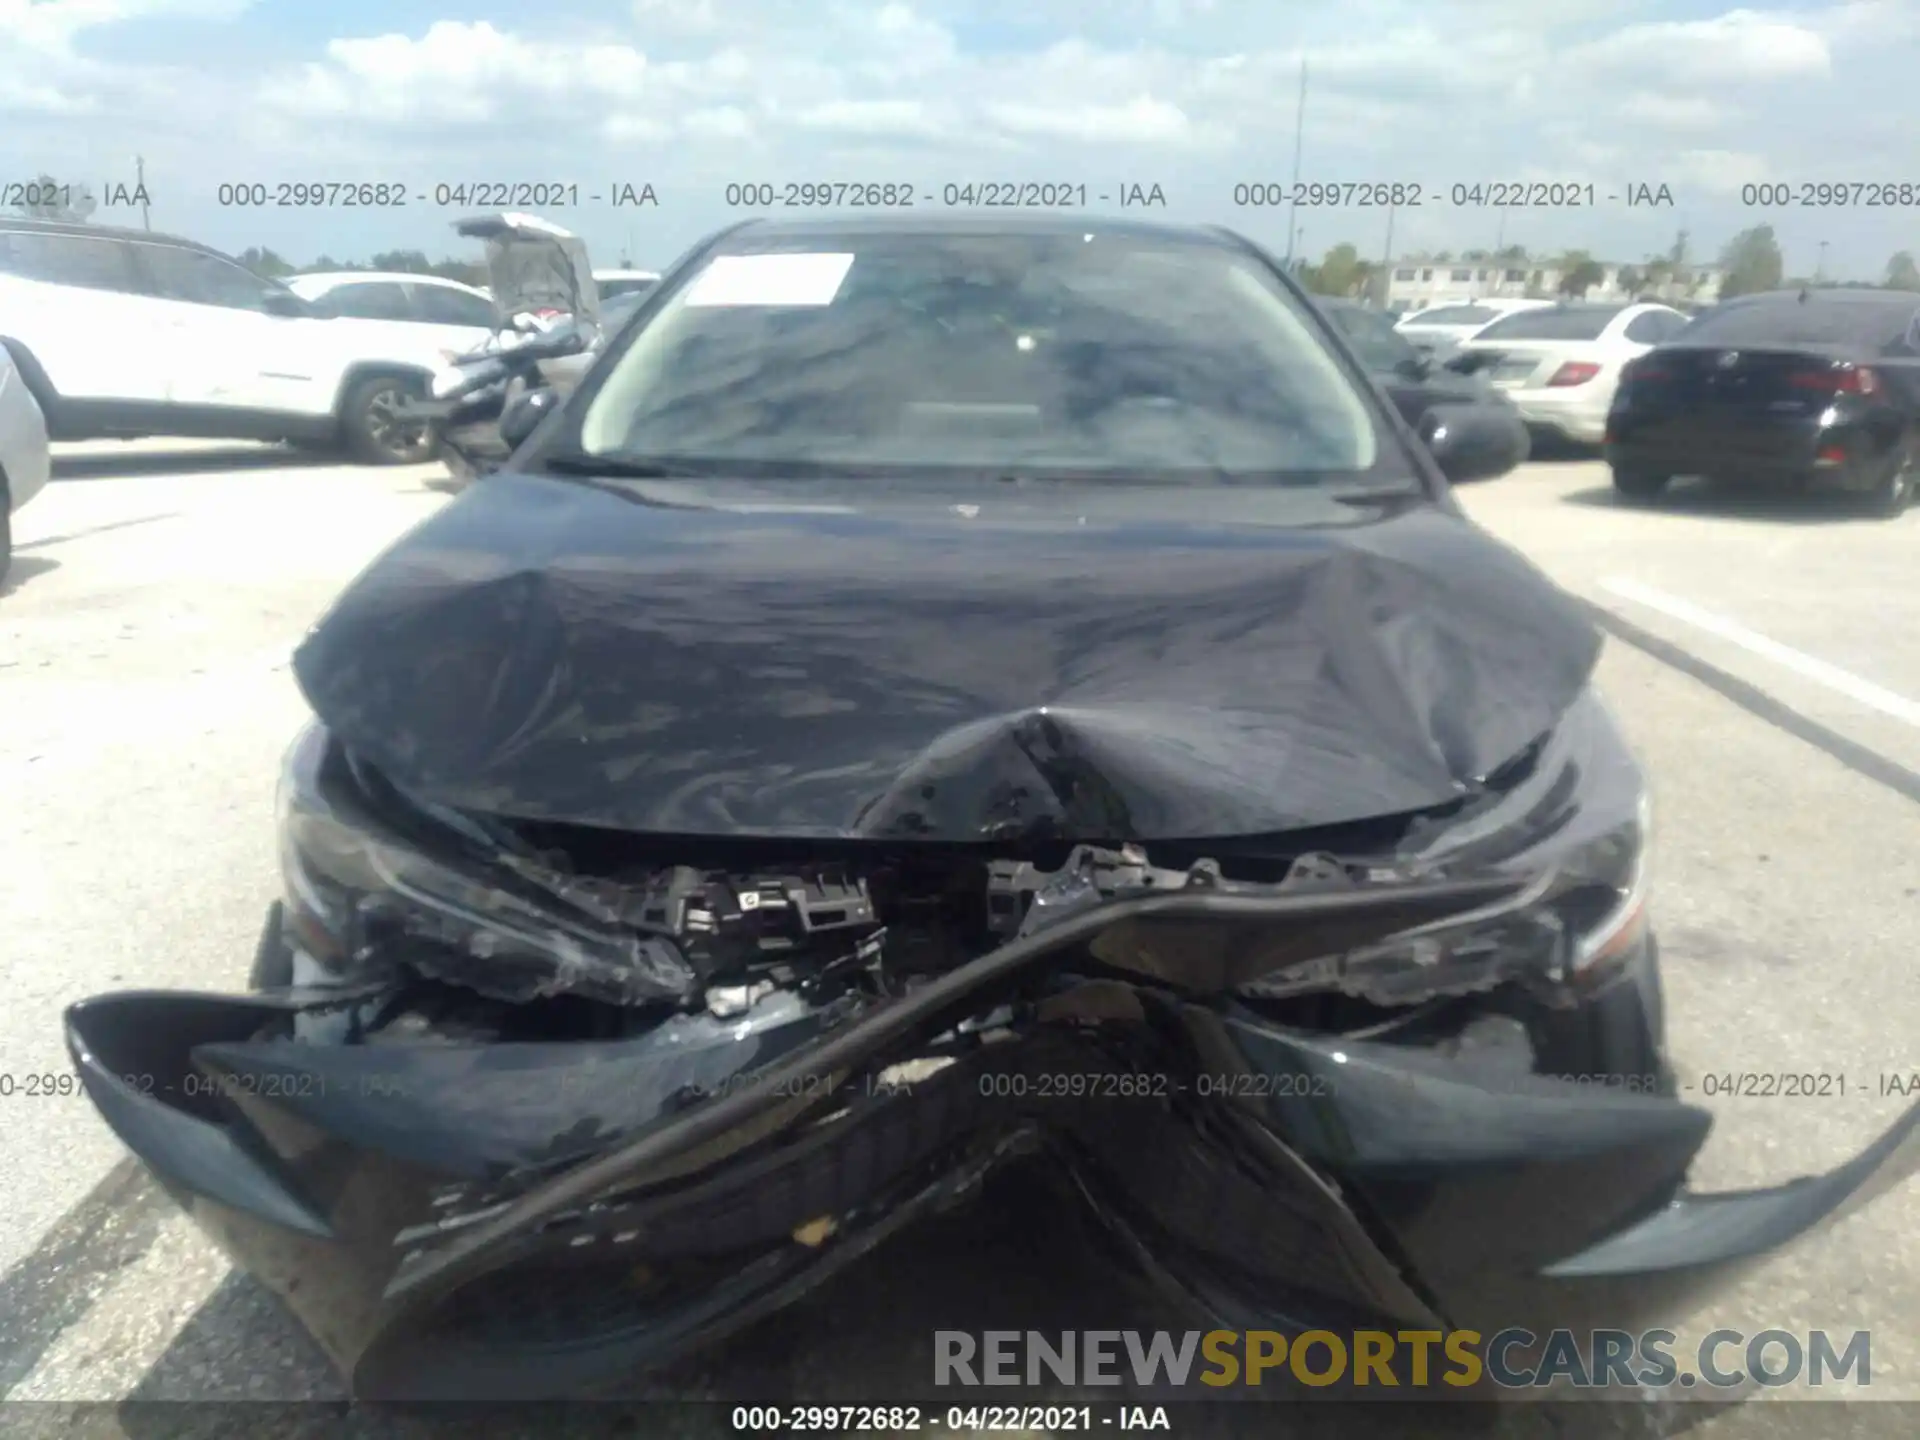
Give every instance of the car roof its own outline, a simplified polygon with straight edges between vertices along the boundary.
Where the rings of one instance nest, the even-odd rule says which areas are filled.
[[[620,279],[624,278],[645,279],[661,279],[660,272],[649,270],[625,268],[612,268],[610,269],[595,269],[591,272],[594,279]]]
[[[1719,302],[1724,305],[1772,304],[1798,304],[1803,297],[1833,303],[1913,308],[1920,307],[1920,293],[1867,287],[1809,287],[1804,289],[1787,289],[1747,294]]]
[[[447,277],[409,272],[392,272],[344,270],[303,272],[286,277],[286,283],[291,284],[297,281],[323,281],[334,284],[374,282],[391,283],[416,283],[456,289],[470,293],[478,293],[472,285]]]
[[[67,237],[132,241],[186,248],[229,261],[232,257],[208,245],[162,232],[81,222],[53,221],[34,218],[0,215],[0,232],[54,235]]]
[[[1095,232],[1209,245],[1226,250],[1243,248],[1248,242],[1227,228],[1052,211],[989,213],[947,211],[910,214],[889,213],[849,218],[809,218],[755,217],[722,233],[720,248],[737,239],[818,239],[889,234],[975,236],[1071,235]]]

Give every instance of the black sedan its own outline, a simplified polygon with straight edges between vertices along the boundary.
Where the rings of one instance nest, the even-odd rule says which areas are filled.
[[[1320,297],[1316,301],[1406,421],[1427,444],[1452,482],[1490,478],[1509,472],[1526,460],[1531,449],[1528,431],[1516,406],[1480,376],[1455,370],[1420,350],[1395,328],[1391,317],[1348,300]]]
[[[1765,293],[1730,300],[1701,314],[1674,338],[1626,366],[1608,420],[1606,454],[1618,493],[1637,502],[1655,499],[1678,475],[1701,475],[1729,485],[1833,491],[1855,496],[1874,514],[1891,519],[1906,511],[1920,477],[1920,295],[1869,289],[1826,289]]]
[[[1674,1095],[1648,895],[1646,780],[1591,682],[1602,641],[1580,604],[1462,516],[1434,462],[1271,256],[1231,233],[1072,217],[747,222],[696,247],[489,483],[471,487],[374,560],[302,644],[293,666],[313,714],[279,777],[282,878],[247,996],[139,990],[89,998],[66,1013],[69,1050],[102,1117],[203,1226],[303,1319],[365,1397],[543,1397],[604,1391],[784,1304],[1001,1167],[1040,1160],[1062,1206],[1090,1203],[1145,1274],[1221,1328],[1645,1327],[1912,1170],[1918,1110],[1845,1168],[1778,1188],[1699,1196],[1685,1182],[1711,1117]]]

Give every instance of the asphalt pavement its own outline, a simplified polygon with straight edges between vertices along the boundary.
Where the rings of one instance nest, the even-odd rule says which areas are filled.
[[[342,585],[384,545],[445,500],[434,467],[364,471],[269,448],[145,444],[65,447],[54,485],[16,518],[15,572],[0,600],[0,977],[0,1393],[0,1431],[210,1436],[297,1430],[314,1412],[211,1405],[66,1408],[54,1402],[339,1400],[342,1390],[313,1346],[257,1287],[234,1273],[133,1166],[82,1099],[28,1077],[67,1074],[57,1017],[67,1002],[108,987],[240,987],[275,879],[271,808],[274,767],[305,710],[286,667],[291,648]],[[1833,507],[1684,491],[1654,510],[1616,505],[1596,462],[1535,464],[1462,494],[1472,515],[1591,603],[1612,635],[1599,678],[1654,776],[1658,824],[1655,901],[1664,946],[1673,1048],[1693,1098],[1718,1116],[1695,1179],[1713,1187],[1764,1185],[1834,1165],[1871,1140],[1903,1108],[1878,1077],[1920,1075],[1920,906],[1912,858],[1920,848],[1920,512],[1892,524],[1855,518]],[[1088,1243],[1012,1180],[969,1213],[941,1218],[872,1267],[662,1382],[662,1394],[853,1402],[924,1391],[934,1330],[1172,1324],[1111,1281]],[[1688,1328],[1872,1330],[1874,1398],[1920,1400],[1920,1183],[1892,1193],[1718,1297]],[[1908,1406],[1833,1407],[1802,1397],[1786,1404],[1609,1406],[1586,1422],[1612,1433],[1912,1434]],[[1740,1099],[1704,1093],[1708,1074],[1844,1074],[1845,1096]],[[436,1433],[430,1421],[355,1411],[352,1434]],[[1260,1433],[1309,1433],[1304,1415],[1259,1423]],[[688,1422],[722,1434],[724,1414]],[[1369,1419],[1385,1435],[1410,1418]]]

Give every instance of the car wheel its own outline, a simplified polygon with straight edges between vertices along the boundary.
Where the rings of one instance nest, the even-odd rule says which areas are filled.
[[[1671,480],[1672,476],[1643,471],[1626,469],[1617,466],[1612,468],[1612,479],[1615,490],[1621,496],[1630,500],[1643,502],[1655,500],[1665,491]]]
[[[1920,447],[1910,445],[1895,461],[1888,472],[1866,496],[1866,506],[1869,514],[1878,519],[1894,519],[1904,514],[1912,502],[1916,478],[1916,470],[1920,468]]]
[[[437,451],[439,436],[429,421],[407,419],[400,413],[406,402],[425,396],[423,381],[384,375],[359,381],[350,388],[340,410],[341,431],[350,455],[360,463],[374,465],[412,464],[430,460]]]

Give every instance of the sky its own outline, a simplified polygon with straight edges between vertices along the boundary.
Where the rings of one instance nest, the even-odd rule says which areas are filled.
[[[1390,243],[1385,209],[1351,205],[1289,209],[1235,204],[1235,186],[1292,181],[1297,139],[1302,179],[1324,185],[1404,184],[1423,198],[1392,215],[1391,253],[1520,244],[1539,254],[1580,246],[1608,260],[1641,261],[1687,229],[1693,259],[1706,262],[1743,226],[1773,223],[1790,274],[1812,273],[1823,241],[1829,276],[1875,280],[1895,250],[1920,248],[1920,0],[1854,0],[1784,9],[1728,8],[1715,0],[1354,0],[1319,6],[1248,0],[557,0],[542,5],[412,0],[0,0],[0,186],[46,173],[95,187],[98,223],[140,224],[140,210],[111,203],[143,158],[151,225],[229,250],[265,244],[298,264],[404,247],[463,256],[472,248],[452,234],[461,185],[518,181],[577,188],[578,203],[539,207],[586,238],[597,262],[660,268],[703,235],[753,212],[730,203],[726,187],[851,182],[910,186],[918,210],[943,208],[949,187],[1028,181],[1087,188],[1090,212],[1112,211],[1125,184],[1166,200],[1137,214],[1232,226],[1277,250],[1317,255],[1341,240],[1378,259]],[[407,203],[371,209],[221,203],[290,182],[386,184]],[[1907,206],[1748,204],[1810,182],[1907,185]],[[1488,207],[1489,187],[1520,182],[1594,187],[1592,207]],[[1296,127],[1302,57],[1309,67],[1304,127]],[[1627,205],[1637,186],[1672,204]],[[655,203],[617,206],[617,186]]]

